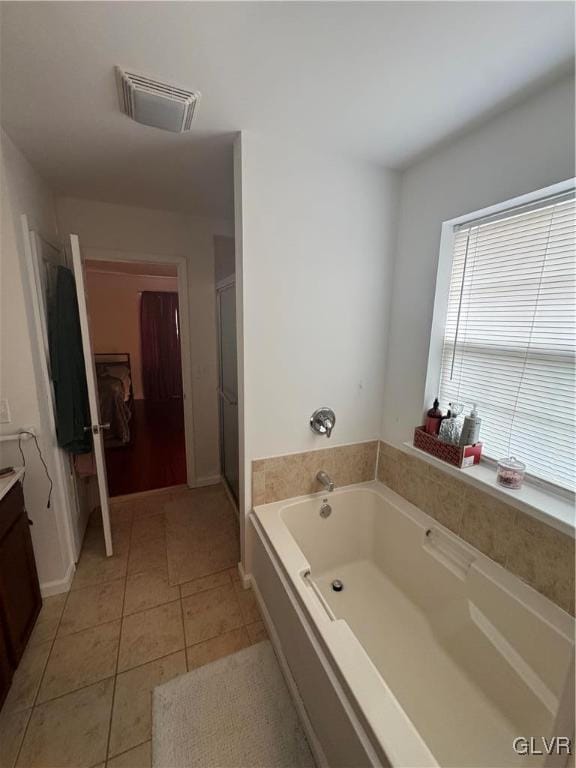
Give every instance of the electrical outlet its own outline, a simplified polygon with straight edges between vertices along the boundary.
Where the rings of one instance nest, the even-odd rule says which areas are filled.
[[[11,416],[10,412],[9,403],[7,399],[0,399],[0,423],[11,423]]]

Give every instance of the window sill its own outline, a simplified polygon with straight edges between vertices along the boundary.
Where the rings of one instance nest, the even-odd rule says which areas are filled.
[[[508,490],[497,484],[495,470],[483,463],[467,468],[462,469],[446,463],[415,447],[410,442],[404,442],[401,447],[406,453],[416,456],[448,474],[456,477],[462,481],[478,488],[511,505],[567,535],[574,536],[575,530],[575,515],[574,504],[568,499],[527,482],[518,490]]]

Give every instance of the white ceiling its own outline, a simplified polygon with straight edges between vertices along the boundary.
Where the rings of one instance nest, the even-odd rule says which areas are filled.
[[[517,2],[38,2],[2,2],[2,120],[9,134],[56,190],[68,195],[218,216],[232,215],[231,141],[238,128],[263,132],[397,168],[525,91],[569,69],[574,51],[574,5],[570,2]],[[194,131],[177,136],[135,124],[118,111],[113,69],[116,64],[203,92]]]

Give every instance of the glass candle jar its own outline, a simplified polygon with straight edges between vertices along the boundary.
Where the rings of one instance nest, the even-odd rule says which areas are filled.
[[[526,465],[512,457],[498,460],[497,469],[497,482],[504,487],[511,489],[519,489],[523,483]]]

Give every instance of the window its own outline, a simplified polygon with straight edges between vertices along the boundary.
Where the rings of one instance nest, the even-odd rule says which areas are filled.
[[[467,412],[475,402],[482,420],[481,437],[486,457],[497,459],[511,455],[523,461],[531,475],[570,490],[575,489],[575,309],[575,204],[573,191],[458,225],[453,228],[453,257],[441,365],[439,396],[444,407],[450,402],[462,402]]]

